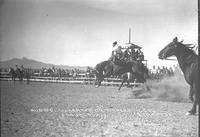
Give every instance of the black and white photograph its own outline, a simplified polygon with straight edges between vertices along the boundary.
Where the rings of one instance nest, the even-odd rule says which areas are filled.
[[[0,73],[1,113],[1,137],[8,137],[199,137],[199,102],[200,92],[199,85],[198,24],[198,0],[0,0]]]

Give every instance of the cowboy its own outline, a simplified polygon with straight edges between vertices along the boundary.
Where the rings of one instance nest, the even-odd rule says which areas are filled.
[[[112,52],[111,60],[114,61],[117,59],[120,59],[122,55],[123,51],[122,53],[122,47],[120,46],[116,46],[118,45],[116,40],[113,44],[114,49],[115,48]]]
[[[115,50],[119,47],[117,45],[117,41],[113,42],[113,45],[112,45],[114,49],[112,52],[112,56],[114,56],[115,52]]]

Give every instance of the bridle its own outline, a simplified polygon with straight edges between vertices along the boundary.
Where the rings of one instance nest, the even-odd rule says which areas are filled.
[[[165,58],[164,60],[177,61],[177,59],[173,59]],[[177,44],[177,43],[176,42],[176,44]],[[175,46],[176,46],[176,45],[175,44]],[[170,47],[169,46],[169,48],[170,48]]]

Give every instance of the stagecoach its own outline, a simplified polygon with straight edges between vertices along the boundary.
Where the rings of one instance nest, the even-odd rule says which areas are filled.
[[[140,51],[142,53],[143,57],[141,59],[137,60],[137,58],[133,59],[134,60],[142,62],[146,67],[147,65],[147,61],[144,57],[144,55],[141,49],[143,48],[137,45],[132,43],[131,40],[131,29],[129,29],[129,42],[124,44],[121,46],[120,45],[122,52],[123,52],[131,50],[138,51]],[[133,55],[131,55],[133,54],[129,55],[129,61],[131,57],[132,58]]]
[[[143,48],[139,46],[135,44],[134,44],[129,41],[129,42],[125,44],[122,48],[123,51],[127,51],[128,49],[139,50],[142,52],[141,48],[142,49]],[[142,61],[141,59],[140,61],[146,66],[147,66],[147,60],[143,57]],[[137,60],[136,59],[136,61],[137,61]]]
[[[94,82],[97,88],[98,87],[100,86],[102,81],[106,78],[108,78],[112,76],[117,76],[121,77],[122,81],[120,86],[119,89],[122,87],[124,82],[127,82],[128,86],[133,79],[135,81],[133,82],[143,83],[145,82],[149,75],[148,76],[147,60],[144,59],[144,55],[142,51],[140,50],[143,48],[135,44],[131,43],[131,33],[129,28],[129,42],[123,45],[118,46],[112,53],[112,55],[108,60],[104,61],[101,62],[96,65],[94,69],[95,77],[95,82]],[[113,48],[114,47],[117,45],[117,41],[116,40],[113,44]]]

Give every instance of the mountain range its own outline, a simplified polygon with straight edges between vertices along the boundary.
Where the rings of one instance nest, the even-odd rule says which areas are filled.
[[[34,60],[26,58],[27,57],[24,57],[20,59],[19,58],[15,58],[8,60],[4,61],[0,61],[0,68],[7,68],[11,67],[15,68],[16,64],[17,65],[20,67],[22,64],[25,68],[29,68],[40,69],[43,67],[44,68],[52,68],[54,66],[55,68],[70,69],[75,69],[86,70],[87,66],[75,66],[61,65],[49,64]]]

